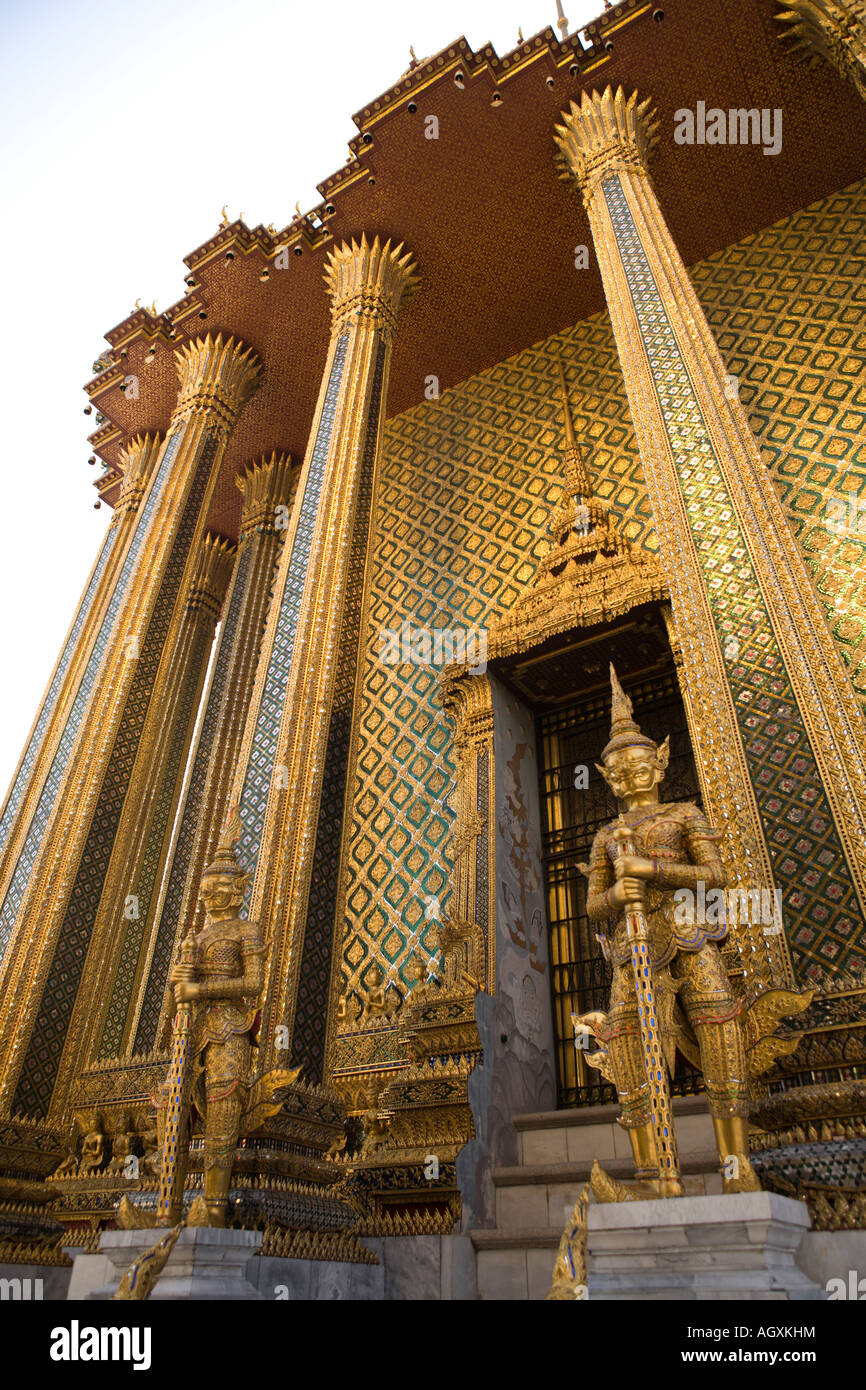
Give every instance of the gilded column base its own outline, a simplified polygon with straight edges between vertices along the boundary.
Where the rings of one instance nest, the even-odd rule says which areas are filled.
[[[345,1166],[329,1155],[344,1139],[344,1112],[339,1097],[328,1088],[307,1086],[300,1080],[287,1087],[282,1110],[239,1141],[234,1150],[225,1192],[209,1190],[204,1169],[204,1140],[199,1119],[194,1121],[183,1207],[176,1215],[179,1221],[199,1195],[214,1203],[221,1198],[230,1224],[252,1229],[265,1224],[277,1229],[327,1226],[336,1230],[357,1220],[344,1199]],[[89,1073],[78,1094],[86,1094],[91,1104],[75,1112],[80,1136],[46,1185],[56,1202],[52,1210],[65,1230],[65,1243],[92,1245],[100,1231],[116,1224],[120,1207],[126,1202],[133,1225],[146,1226],[155,1215],[159,1188],[159,1145],[151,1101],[141,1094],[156,1076],[161,1082],[165,1062],[159,1053],[144,1059],[103,1064]],[[215,1210],[211,1224],[224,1224],[226,1217]]]
[[[826,982],[798,1023],[802,1029],[795,1048],[776,1058],[751,1106],[750,1119],[759,1129],[751,1138],[752,1161],[764,1188],[807,1201],[815,1230],[866,1229],[866,988],[863,976],[842,973]]]

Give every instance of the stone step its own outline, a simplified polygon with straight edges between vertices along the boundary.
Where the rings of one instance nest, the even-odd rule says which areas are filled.
[[[550,1288],[557,1249],[563,1231],[547,1227],[506,1234],[498,1230],[478,1230],[470,1233],[476,1256],[478,1299],[483,1300],[543,1300]]]
[[[550,1288],[557,1250],[563,1229],[596,1157],[613,1179],[626,1180],[633,1178],[633,1158],[627,1133],[616,1122],[618,1106],[607,1105],[515,1116],[514,1123],[518,1138],[518,1165],[493,1169],[496,1198],[497,1227],[469,1232],[476,1253],[479,1298],[493,1300],[543,1300]],[[673,1103],[683,1184],[688,1197],[720,1194],[722,1183],[711,1120],[704,1095],[676,1098]]]
[[[592,1159],[572,1163],[529,1165],[494,1169],[492,1176],[496,1192],[496,1209],[497,1229],[507,1234],[548,1226],[562,1228],[570,1215],[582,1186],[590,1176]],[[714,1149],[688,1155],[681,1160],[681,1172],[684,1191],[687,1196],[716,1195],[722,1192],[722,1180],[717,1153]],[[633,1162],[630,1153],[628,1158],[610,1159],[603,1164],[606,1173],[616,1180],[627,1181],[633,1178]]]
[[[608,1122],[618,1114],[619,1106],[615,1103],[568,1108],[542,1112],[525,1112],[514,1116],[512,1122],[518,1131],[559,1126],[564,1127],[592,1125],[600,1121]],[[673,1097],[672,1106],[675,1116],[697,1113],[705,1113],[708,1107],[705,1094]]]
[[[521,1164],[531,1166],[592,1161],[595,1157],[604,1165],[610,1160],[630,1158],[631,1148],[627,1134],[616,1121],[618,1106],[604,1105],[516,1116],[513,1121],[518,1137],[518,1155]],[[704,1096],[675,1097],[673,1105],[679,1151],[683,1164],[691,1155],[704,1153],[713,1148],[714,1142],[712,1123]]]

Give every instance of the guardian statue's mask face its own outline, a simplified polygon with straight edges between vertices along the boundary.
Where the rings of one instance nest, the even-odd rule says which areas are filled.
[[[667,743],[662,748],[649,748],[644,745],[636,745],[619,749],[607,757],[600,771],[616,797],[621,801],[629,796],[653,790],[663,779],[667,763]]]

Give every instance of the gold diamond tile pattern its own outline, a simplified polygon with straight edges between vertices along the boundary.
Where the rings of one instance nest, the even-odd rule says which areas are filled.
[[[431,956],[426,940],[449,867],[444,853],[452,819],[448,798],[455,773],[449,756],[450,726],[436,700],[439,668],[382,661],[384,631],[401,632],[404,621],[430,630],[480,625],[508,607],[531,576],[545,545],[545,529],[561,487],[560,461],[563,437],[555,353],[561,352],[583,448],[599,496],[609,503],[631,541],[658,550],[609,320],[598,315],[443,394],[441,398],[390,421],[385,431],[368,633],[367,667],[359,710],[361,737],[351,837],[343,968],[348,993],[364,986],[372,961],[377,960],[393,989],[406,994],[405,968],[413,952]]]
[[[380,660],[382,630],[399,630],[403,621],[430,628],[479,624],[510,607],[544,550],[546,525],[559,492],[562,428],[556,389],[556,352],[562,353],[585,453],[598,495],[610,505],[628,539],[654,552],[658,546],[608,317],[598,314],[388,422],[385,429],[363,691],[358,709],[361,731],[348,859],[347,917],[343,959],[346,992],[362,989],[372,962],[377,959],[393,991],[406,994],[405,967],[414,951],[428,957],[426,938],[449,865],[445,853],[452,816],[447,802],[455,773],[449,757],[450,728],[436,700],[437,670]],[[825,605],[831,627],[858,688],[866,696],[866,338],[863,325],[866,302],[866,181],[841,192],[697,265],[691,275]]]
[[[866,181],[862,181],[701,263],[692,272],[692,279],[731,375],[737,377],[740,397],[810,569],[831,628],[860,697],[866,702]]]

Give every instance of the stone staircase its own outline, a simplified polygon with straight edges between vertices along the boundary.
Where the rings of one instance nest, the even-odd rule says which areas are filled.
[[[543,1300],[549,1290],[559,1241],[583,1183],[587,1180],[596,1157],[611,1177],[628,1180],[634,1173],[628,1136],[615,1120],[617,1107],[607,1105],[515,1117],[519,1157],[518,1166],[494,1169],[493,1178],[496,1191],[496,1227],[469,1232],[477,1260],[478,1298],[490,1300]],[[687,1195],[714,1195],[722,1192],[722,1182],[710,1118],[704,1096],[677,1098],[673,1101],[683,1185]]]

